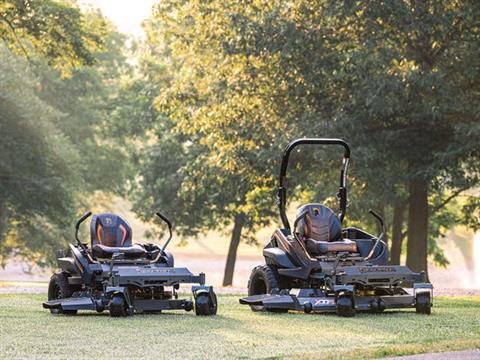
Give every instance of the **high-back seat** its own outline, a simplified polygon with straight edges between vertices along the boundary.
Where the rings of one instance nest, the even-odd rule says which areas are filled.
[[[298,209],[295,230],[299,238],[304,241],[305,246],[310,255],[314,256],[337,252],[348,252],[357,253],[357,248],[356,242],[351,240],[342,238],[342,229],[341,222],[337,215],[329,208],[321,204],[307,204],[302,206]]]
[[[92,255],[96,258],[111,258],[116,253],[123,253],[126,259],[134,259],[142,257],[146,255],[146,250],[142,247],[132,243],[132,231],[129,225],[124,219],[117,215],[110,213],[100,213],[94,215],[91,220],[90,229]]]

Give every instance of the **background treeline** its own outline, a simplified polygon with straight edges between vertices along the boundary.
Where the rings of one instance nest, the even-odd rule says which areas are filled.
[[[480,199],[476,195],[480,172],[480,72],[480,4],[476,1],[398,1],[394,2],[282,1],[162,1],[153,7],[151,17],[144,23],[145,41],[126,48],[124,39],[97,11],[81,11],[70,1],[2,1],[0,31],[2,37],[0,87],[0,253],[3,259],[14,252],[37,254],[39,259],[51,259],[56,246],[70,240],[71,220],[87,205],[93,191],[127,196],[134,204],[133,210],[146,221],[160,208],[174,218],[180,235],[195,235],[212,229],[232,232],[223,284],[231,284],[239,241],[265,241],[254,237],[256,230],[277,220],[274,195],[281,152],[289,140],[299,137],[341,137],[350,143],[353,150],[347,223],[363,225],[375,233],[377,224],[367,213],[369,207],[379,210],[386,218],[392,263],[398,263],[404,248],[409,266],[415,270],[426,270],[429,257],[439,264],[449,263],[435,240],[458,223],[478,229]],[[325,201],[334,208],[340,153],[320,150],[296,152],[290,169],[289,196],[296,201]]]

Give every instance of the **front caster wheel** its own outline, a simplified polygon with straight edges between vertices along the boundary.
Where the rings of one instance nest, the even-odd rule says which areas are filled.
[[[311,302],[306,302],[303,306],[304,313],[308,314],[312,312],[313,308],[313,306]]]
[[[416,295],[416,302],[415,307],[416,309],[416,313],[430,315],[431,313],[431,300],[430,293],[426,292],[424,292]]]
[[[355,315],[355,311],[354,311],[352,298],[349,296],[340,296],[337,300],[336,306],[337,308],[337,315],[343,317],[352,317]]]
[[[194,306],[193,302],[189,300],[187,300],[186,302],[185,300],[184,309],[187,313],[188,312],[192,311]]]
[[[209,294],[200,294],[196,297],[195,302],[195,311],[196,315],[203,316],[208,316],[215,315],[217,312],[217,298],[215,293],[213,293],[213,298],[210,297]]]
[[[123,296],[119,295],[114,295],[111,300],[110,303],[109,308],[110,316],[113,317],[123,317],[127,316],[127,307],[124,299]]]

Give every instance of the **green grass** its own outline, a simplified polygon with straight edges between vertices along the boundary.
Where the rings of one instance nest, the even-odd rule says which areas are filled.
[[[48,286],[48,282],[44,281],[0,281],[0,288],[47,288]]]
[[[252,313],[247,307],[239,305],[237,296],[220,296],[219,315],[211,318],[197,317],[191,313],[173,312],[156,315],[136,315],[130,318],[112,319],[108,315],[85,312],[75,316],[53,316],[40,307],[45,295],[15,294],[1,294],[0,299],[0,358],[7,358],[161,358],[203,359],[236,358],[280,358],[284,357],[311,358],[367,358],[427,352],[480,348],[480,297],[472,298],[436,299],[432,316],[416,315],[414,311],[392,312],[377,315],[361,314],[349,319],[341,318],[334,315],[321,315]]]

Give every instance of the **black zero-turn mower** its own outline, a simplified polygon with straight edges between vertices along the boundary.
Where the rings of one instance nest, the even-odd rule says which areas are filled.
[[[295,140],[288,144],[283,154],[278,192],[278,205],[283,228],[277,229],[263,251],[266,264],[253,268],[248,284],[248,297],[240,299],[241,304],[249,305],[253,311],[285,312],[289,311],[314,312],[336,312],[339,316],[352,317],[357,311],[380,312],[386,309],[415,308],[417,313],[431,314],[433,287],[428,281],[425,273],[414,273],[407,266],[387,265],[388,249],[383,239],[385,230],[382,218],[370,209],[370,213],[380,222],[383,232],[377,237],[355,227],[342,228],[342,222],[346,214],[347,202],[346,176],[351,151],[347,143],[339,139],[304,138]],[[338,215],[329,208],[321,204],[307,204],[299,207],[292,231],[286,213],[286,175],[290,152],[299,145],[340,145],[345,149],[340,175],[340,185],[337,197],[339,201],[340,211]],[[406,286],[414,289],[410,293],[405,290]]]
[[[143,313],[159,313],[164,310],[181,310],[190,311],[194,309],[197,315],[215,315],[217,311],[217,298],[211,286],[205,286],[205,274],[194,275],[188,269],[174,266],[174,258],[166,248],[172,238],[172,225],[169,219],[160,213],[155,214],[168,225],[169,239],[160,247],[155,244],[132,244],[132,230],[128,223],[119,216],[109,213],[94,214],[90,227],[91,247],[81,242],[78,237],[79,225],[93,213],[87,212],[77,221],[75,236],[78,244],[71,244],[66,251],[61,253],[57,260],[61,272],[55,273],[51,278],[48,290],[48,301],[42,304],[54,314],[76,314],[78,310],[93,310],[99,312],[108,310],[112,317],[132,315],[136,312]],[[191,287],[194,300],[178,298],[179,285],[184,283],[200,285]]]

